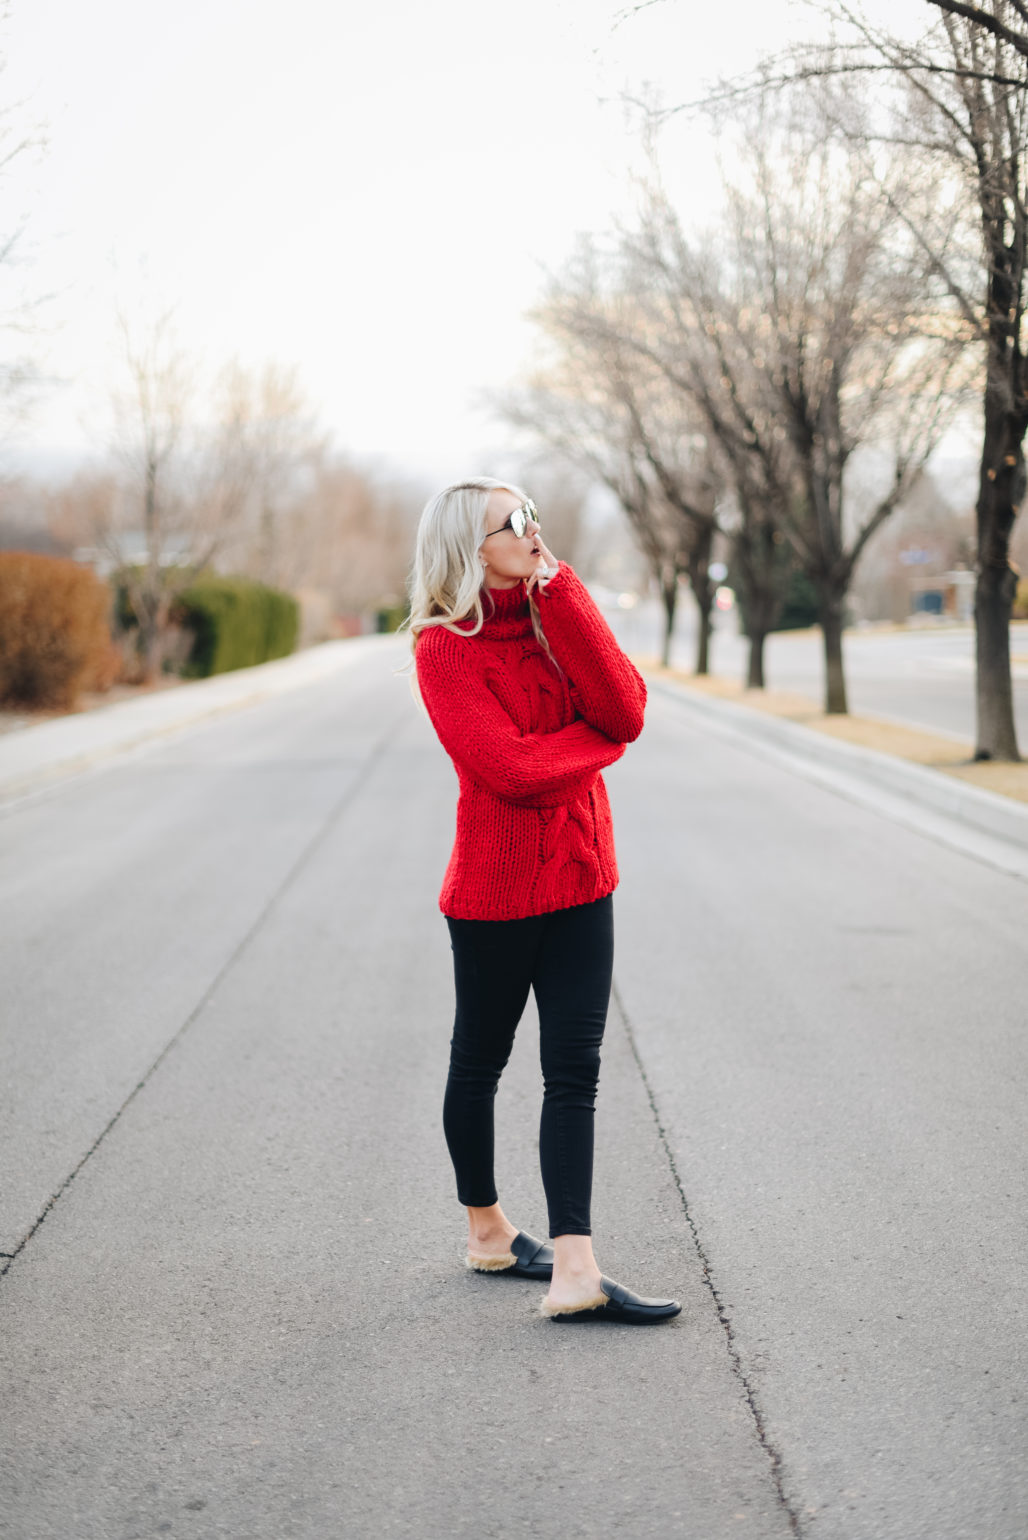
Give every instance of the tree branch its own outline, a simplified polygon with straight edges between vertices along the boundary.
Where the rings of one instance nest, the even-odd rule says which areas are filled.
[[[996,17],[978,6],[966,3],[962,0],[927,0],[927,3],[944,12],[964,18],[976,26],[985,30],[998,39],[1008,44],[1024,57],[1028,58],[1028,38],[1015,32],[1004,24]]]

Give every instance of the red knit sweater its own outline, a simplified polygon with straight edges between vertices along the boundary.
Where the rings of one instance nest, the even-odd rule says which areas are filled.
[[[477,635],[464,637],[438,625],[420,633],[415,654],[419,687],[430,718],[457,771],[459,786],[456,839],[438,902],[443,913],[454,918],[499,920],[519,918],[591,902],[612,892],[618,881],[609,804],[600,770],[618,759],[641,731],[647,688],[623,652],[580,579],[562,562],[556,574],[538,594],[539,615],[559,672],[535,639],[524,584],[505,590],[487,590],[485,624]]]

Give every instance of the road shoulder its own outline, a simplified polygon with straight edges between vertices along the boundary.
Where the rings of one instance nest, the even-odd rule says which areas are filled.
[[[652,670],[659,677],[669,677],[710,699],[726,700],[808,728],[840,741],[884,753],[939,771],[988,792],[1028,804],[1028,763],[974,762],[972,742],[956,735],[927,731],[881,717],[857,714],[827,715],[813,698],[800,693],[775,690],[746,689],[739,681],[721,676],[698,676],[678,669]]]
[[[948,774],[937,758],[919,759],[901,752],[901,746],[938,756],[949,755],[953,769],[961,764],[959,743],[910,730],[867,718],[827,718],[803,697],[735,689],[724,680],[700,681],[676,670],[645,668],[650,688],[673,700],[717,734],[867,807],[1028,882],[1028,802],[984,787],[968,776]],[[1028,771],[1028,766],[974,766],[963,760],[966,770]]]

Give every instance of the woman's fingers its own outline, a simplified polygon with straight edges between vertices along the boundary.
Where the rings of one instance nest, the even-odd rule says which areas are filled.
[[[537,534],[533,543],[538,549],[537,566],[525,581],[527,594],[531,594],[538,585],[540,580],[546,576],[547,570],[557,566],[557,559],[549,550]]]

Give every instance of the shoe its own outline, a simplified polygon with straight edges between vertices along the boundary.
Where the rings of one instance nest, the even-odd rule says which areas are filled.
[[[637,1325],[656,1324],[673,1318],[681,1312],[681,1304],[674,1300],[660,1300],[641,1297],[603,1276],[600,1283],[601,1296],[570,1309],[555,1308],[544,1300],[540,1308],[543,1315],[556,1322],[572,1322],[603,1321]]]
[[[465,1266],[474,1271],[496,1273],[542,1281],[551,1281],[554,1260],[552,1248],[524,1232],[519,1232],[512,1242],[509,1254],[493,1258],[475,1257],[468,1253]]]

